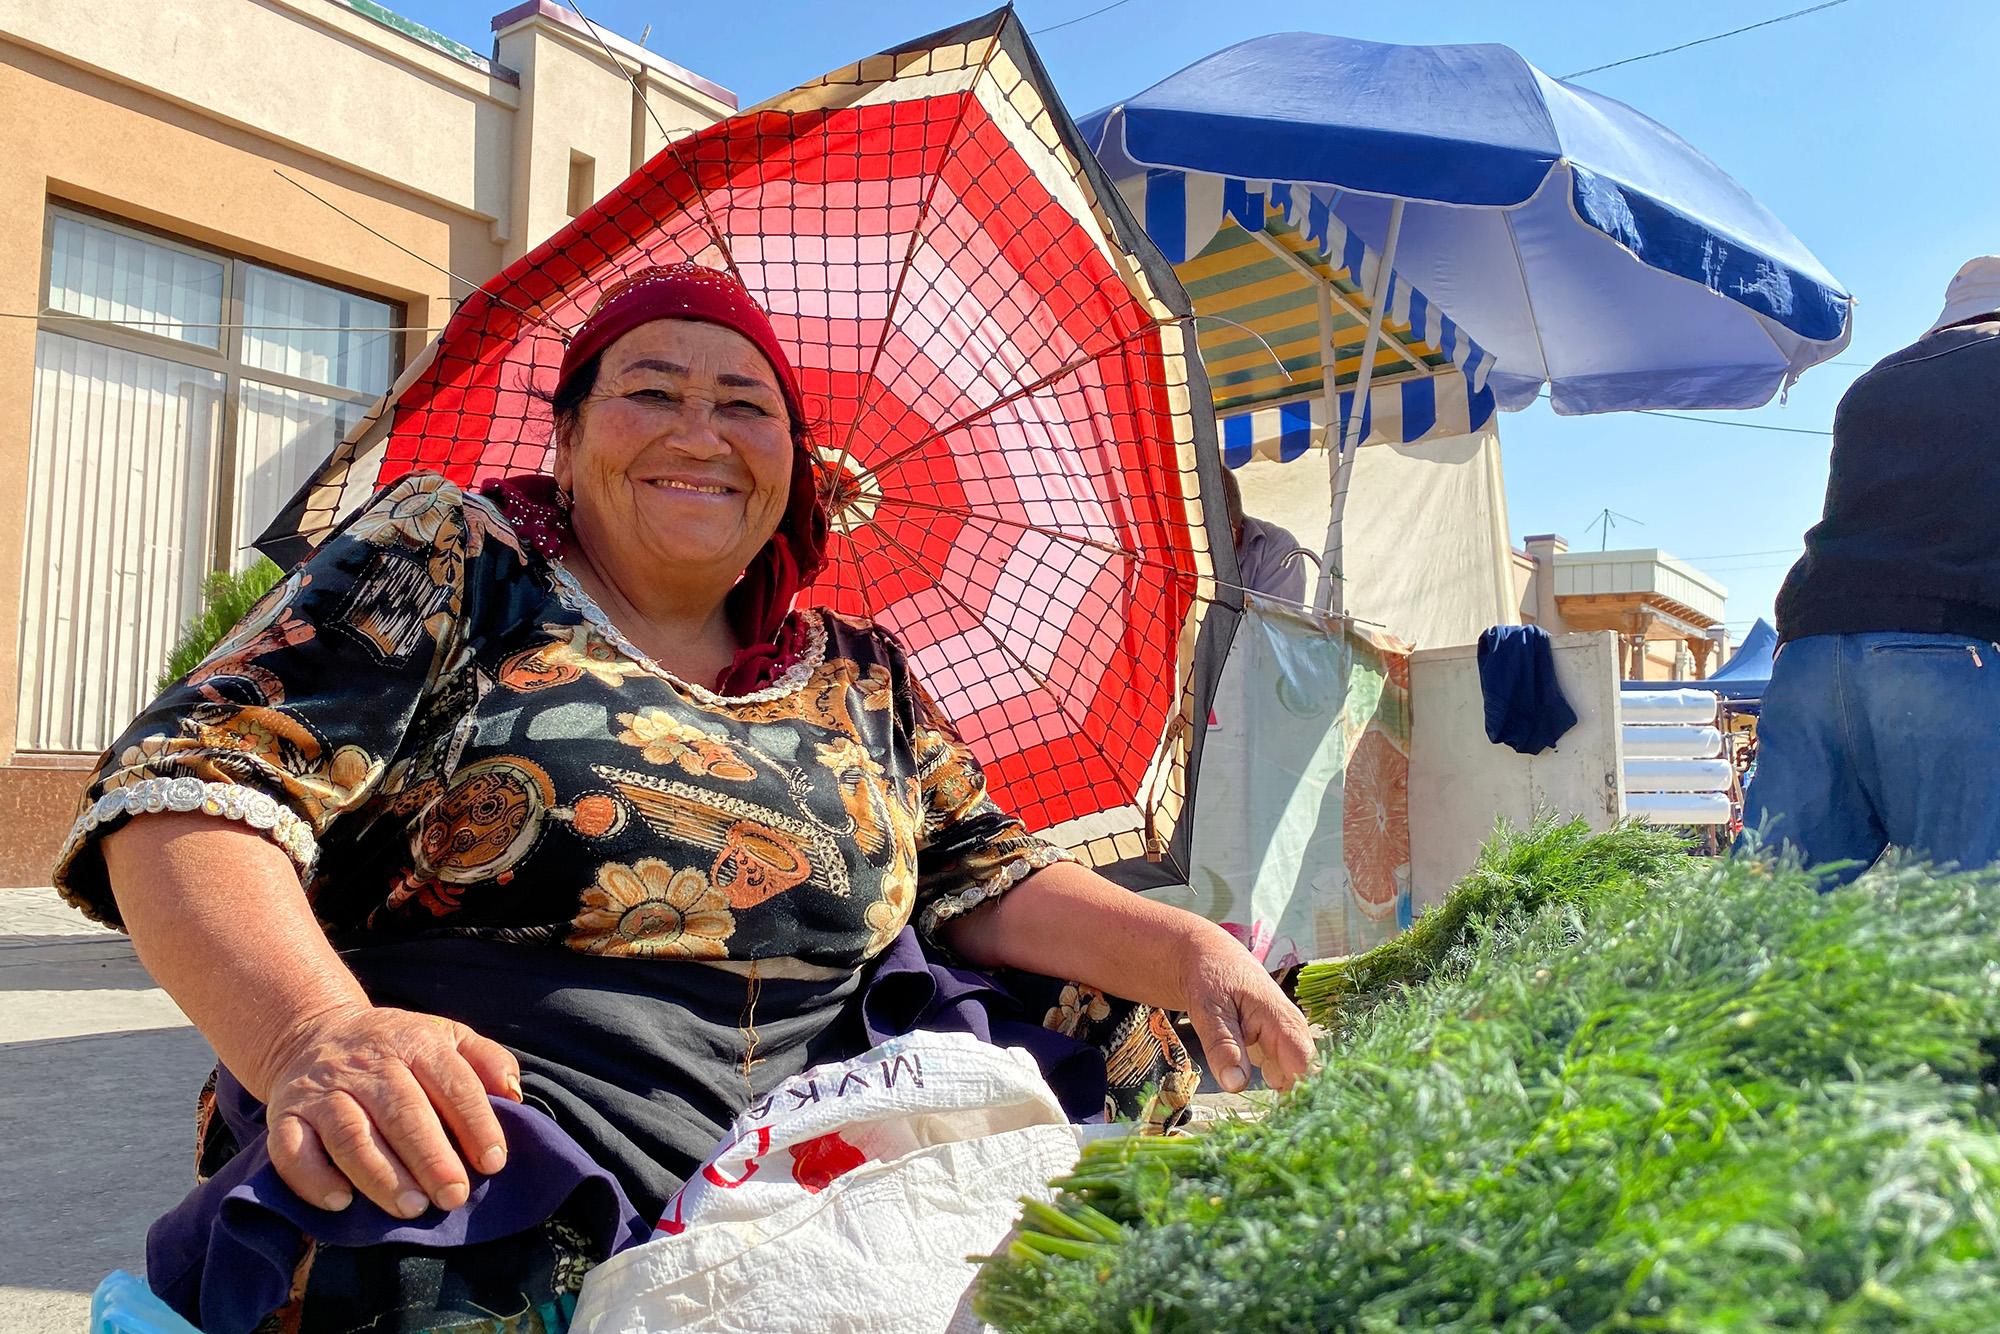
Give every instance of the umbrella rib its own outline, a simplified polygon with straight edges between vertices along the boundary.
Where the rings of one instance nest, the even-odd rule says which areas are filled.
[[[977,623],[985,628],[996,646],[1025,674],[1035,681],[1037,686],[1055,696],[1054,688],[1044,675],[1014,653],[986,622],[984,617],[976,611],[957,594],[946,588],[938,578],[902,552],[900,548],[886,542],[874,548],[875,553],[888,554],[893,552],[900,558],[897,563],[899,569],[924,579],[943,596],[949,599]],[[858,550],[854,562],[859,573],[863,556]]]
[[[1528,274],[1511,218],[1511,212],[1502,210],[1501,219],[1516,261],[1516,271],[1519,275],[1523,296],[1541,363],[1544,381],[1550,385],[1552,396],[1555,373],[1543,341],[1538,317],[1535,310]]]
[[[1182,320],[1178,317],[1165,321],[1148,321],[1104,347],[1078,357],[1037,380],[1019,387],[998,399],[931,432],[870,469],[878,479],[916,452],[1015,402],[1041,391],[1053,383],[1145,334]]]
[[[863,384],[874,382],[890,336],[893,332],[905,285],[924,235],[924,226],[930,217],[934,201],[941,186],[944,165],[957,146],[970,108],[977,96],[975,90],[980,79],[984,78],[1000,44],[996,37],[989,45],[979,67],[967,85],[940,158],[911,229],[909,242],[888,307],[884,314],[878,342],[862,380]],[[840,444],[833,470],[835,476],[839,476],[851,454],[854,436],[864,412],[857,412]]]
[[[1022,660],[988,624],[985,618],[970,608],[964,599],[948,588],[935,576],[916,563],[916,559],[901,543],[887,534],[882,534],[882,545],[875,549],[881,552],[896,550],[896,554],[903,557],[902,568],[930,581],[930,586],[948,598],[976,624],[985,630],[994,643],[994,647],[1007,656],[1041,688],[1056,702],[1056,710],[1062,714],[1062,720],[1072,728],[1072,735],[1089,745],[1102,761],[1105,768],[1114,774],[1118,771],[1118,763],[1110,757],[1103,744],[1088,734],[1062,705],[1062,694],[1041,674]],[[854,558],[854,569],[858,575],[862,570],[862,559],[859,551]],[[1187,686],[1183,679],[1174,693],[1177,697]],[[1140,804],[1141,796],[1133,796],[1134,804]],[[1176,672],[1176,676],[1180,676],[1180,672]]]
[[[1013,529],[1041,534],[1056,540],[1118,556],[1143,565],[1166,571],[1173,577],[1186,582],[1198,584],[1204,581],[1240,593],[1253,593],[1267,597],[1272,596],[1248,585],[1221,579],[1212,573],[1205,575],[1190,573],[1159,557],[1056,529],[1012,519],[968,506],[947,506],[916,500],[905,495],[883,494],[875,498],[875,505],[896,504],[946,516],[975,520]],[[1376,626],[1382,623],[1346,615],[1343,619]],[[1199,593],[1192,593],[1193,597],[1213,603],[1213,599],[1203,599]],[[1309,548],[1299,548],[1311,554]]]
[[[996,647],[1055,701],[1058,710],[1072,730],[1071,734],[1088,744],[1111,772],[1117,774],[1119,767],[1097,741],[1082,730],[1081,726],[1063,707],[1063,697],[1044,676],[1021,658],[989,624],[958,595],[947,588],[937,578],[906,558],[898,562],[901,568],[928,580],[931,586],[955,604],[987,632]],[[886,554],[894,551],[901,557],[900,550],[885,543],[874,550]],[[860,571],[861,557],[857,552],[856,567]]]
[[[903,495],[884,494],[876,498],[876,504],[892,503],[948,516],[976,518],[1014,529],[1034,533],[1142,563],[1165,565],[1164,561],[1133,550],[1054,528],[1009,518],[967,506],[948,506],[919,500]]]
[[[1104,744],[1086,732],[1080,723],[1070,717],[1070,713],[1062,704],[1062,698],[1046,677],[1024,662],[992,628],[986,624],[986,619],[966,605],[966,600],[945,586],[918,564],[913,556],[908,556],[901,544],[891,537],[875,549],[885,553],[892,548],[907,557],[902,564],[902,568],[930,581],[930,586],[954,602],[974,623],[986,630],[986,634],[1002,654],[1006,654],[1008,658],[1053,700],[1058,713],[1070,728],[1070,736],[1090,747],[1104,764],[1104,768],[1115,774],[1118,770],[1118,764],[1104,749]],[[859,553],[854,560],[854,570],[859,573],[862,560]],[[1139,798],[1134,797],[1134,804],[1138,804]]]

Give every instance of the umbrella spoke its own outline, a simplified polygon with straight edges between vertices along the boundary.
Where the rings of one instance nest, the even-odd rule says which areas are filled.
[[[1085,725],[1090,711],[1084,707],[1084,719],[1071,716],[1063,696],[1048,679],[1022,659],[990,625],[961,598],[941,582],[899,543],[890,541],[875,549],[886,554],[892,550],[904,556],[899,568],[923,577],[945,598],[950,598],[976,625],[984,629],[996,648],[1050,696],[1065,722],[1070,723],[1070,738],[1080,746],[1088,746],[1104,764],[1105,772],[1119,773],[1118,764],[1104,748],[1104,742]],[[860,574],[860,556],[856,555],[856,574]],[[1134,805],[1143,800],[1134,793]]]
[[[876,506],[891,504],[952,517],[975,518],[1008,528],[1037,534],[1140,563],[1159,565],[1171,569],[1176,568],[1160,558],[1149,556],[1128,548],[1067,532],[1063,530],[1013,519],[968,505],[948,506],[918,500],[903,494],[886,494],[875,499]]]
[[[1056,381],[1098,360],[1143,335],[1180,320],[1149,320],[1103,347],[1075,358],[1038,379],[1015,389],[975,411],[934,430],[877,464],[869,469],[879,478],[922,449],[991,416],[998,410],[1046,389]]]
[[[1071,729],[1070,736],[1081,744],[1087,744],[1104,763],[1109,772],[1116,774],[1120,767],[1103,748],[1101,742],[1084,728],[1082,721],[1071,716],[1066,699],[1043,674],[1022,659],[986,621],[985,617],[971,608],[961,597],[947,588],[933,574],[911,560],[898,561],[899,568],[928,580],[930,586],[961,609],[974,623],[984,629],[996,648],[1053,700],[1059,712]],[[901,555],[900,549],[885,544],[875,549],[877,553]],[[856,568],[860,572],[860,557],[857,553]]]
[[[1204,576],[1191,573],[1163,558],[1045,526],[1014,519],[969,506],[948,506],[918,501],[906,495],[885,495],[875,498],[876,507],[893,504],[946,516],[978,521],[1036,534],[1126,559],[1134,563],[1162,570],[1185,582],[1198,585],[1205,579],[1210,583],[1239,592],[1258,591],[1241,584],[1224,580],[1212,573]],[[1194,590],[1189,596],[1212,605],[1214,600]]]
[[[996,35],[960,100],[952,128],[940,153],[910,232],[910,238],[881,326],[881,331],[863,377],[864,383],[877,383],[880,365],[891,333],[897,328],[896,316],[901,305],[905,286],[924,238],[924,227],[930,216],[934,200],[943,182],[944,164],[960,140],[967,113],[977,99],[975,88],[979,80],[985,78],[989,65],[1001,46]],[[854,434],[865,413],[865,409],[857,412],[840,444],[833,470],[837,476],[850,456]]]

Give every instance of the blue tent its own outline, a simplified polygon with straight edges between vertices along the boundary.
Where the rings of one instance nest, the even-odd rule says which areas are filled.
[[[1771,624],[1759,618],[1735,654],[1711,676],[1706,684],[1732,700],[1753,700],[1761,698],[1771,678],[1778,641],[1777,633]]]
[[[1287,200],[1302,219],[1330,213],[1467,333],[1494,361],[1486,382],[1504,409],[1524,408],[1545,385],[1560,414],[1660,408],[1746,408],[1761,405],[1806,369],[1839,354],[1849,339],[1852,298],[1784,225],[1720,168],[1665,127],[1620,102],[1545,74],[1503,45],[1398,46],[1303,32],[1253,39],[1216,53],[1080,122],[1084,136],[1163,246],[1212,208],[1193,207],[1204,182]]]
[[[1730,660],[1707,679],[1699,681],[1624,682],[1621,688],[1628,691],[1697,689],[1713,691],[1743,712],[1755,712],[1769,683],[1778,644],[1777,633],[1771,623],[1759,618]]]

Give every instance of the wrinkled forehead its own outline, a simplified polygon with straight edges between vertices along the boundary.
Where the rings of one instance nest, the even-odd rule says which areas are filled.
[[[727,386],[764,388],[780,393],[780,381],[774,367],[751,339],[731,328],[710,322],[680,318],[665,318],[638,325],[612,342],[601,355],[601,375],[653,374],[707,380]]]

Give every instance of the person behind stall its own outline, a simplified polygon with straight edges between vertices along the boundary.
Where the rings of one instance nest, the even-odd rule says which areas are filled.
[[[764,313],[730,276],[682,264],[639,274],[607,294],[569,342],[554,394],[554,475],[514,477],[475,495],[434,474],[410,474],[383,491],[272,592],[206,661],[150,704],[105,755],[53,878],[71,902],[130,933],[139,956],[221,1058],[201,1171],[229,1173],[263,1154],[292,1200],[258,1187],[153,1236],[153,1256],[211,1253],[262,1206],[322,1243],[302,1257],[286,1327],[299,1331],[429,1327],[498,1328],[527,1303],[546,1325],[615,1239],[555,1212],[571,1182],[607,1172],[646,1226],[744,1108],[808,1065],[858,1054],[866,969],[913,923],[932,948],[969,965],[1075,979],[1078,1014],[1103,1014],[1105,994],[1189,1013],[1224,1087],[1242,1088],[1252,1059],[1279,1088],[1300,1075],[1311,1053],[1302,1016],[1221,927],[1111,885],[994,805],[975,761],[885,630],[793,605],[823,564],[828,529],[795,376]]]
[[[1269,521],[1245,514],[1239,485],[1233,471],[1225,468],[1222,475],[1224,499],[1236,552],[1240,582],[1245,590],[1298,604],[1305,601],[1306,578],[1303,560],[1293,555],[1302,545],[1291,532]]]
[[[2000,254],[1968,260],[1950,283],[1943,312],[1921,339],[1881,360],[1852,384],[1836,408],[1824,517],[1805,537],[1805,553],[1788,574],[1775,605],[1780,643],[1758,730],[1758,764],[1746,797],[1744,839],[1791,846],[1811,865],[1840,864],[1828,883],[1850,881],[1893,845],[1941,863],[1981,867],[2000,857],[2000,546],[1994,539],[1994,516],[2000,513]]]

